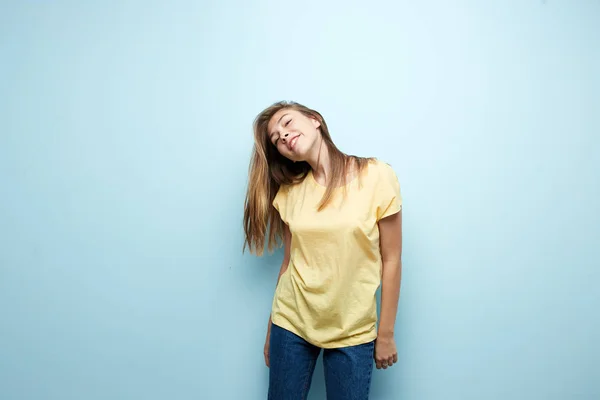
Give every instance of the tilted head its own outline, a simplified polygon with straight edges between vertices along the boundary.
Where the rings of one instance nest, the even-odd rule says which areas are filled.
[[[274,198],[281,185],[295,184],[303,180],[311,169],[308,159],[317,159],[322,147],[326,147],[330,166],[330,178],[319,208],[324,208],[331,198],[335,188],[345,182],[348,170],[349,161],[353,161],[354,166],[360,171],[367,163],[368,159],[347,155],[341,152],[332,141],[327,125],[322,115],[317,111],[295,102],[278,102],[261,111],[254,120],[254,147],[249,172],[249,180],[244,213],[245,247],[249,246],[251,251],[260,256],[263,251],[268,229],[268,246],[271,251],[276,241],[282,237],[283,224],[272,204]]]
[[[265,157],[270,173],[277,184],[288,184],[303,178],[310,169],[310,165],[305,160],[319,150],[319,146],[322,140],[328,147],[334,147],[325,121],[320,113],[305,106],[294,102],[278,102],[263,110],[256,118],[254,122],[255,148],[256,152]]]

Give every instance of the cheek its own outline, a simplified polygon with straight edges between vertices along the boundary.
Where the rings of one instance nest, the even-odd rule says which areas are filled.
[[[311,125],[312,126],[307,127],[304,133],[309,142],[313,142],[317,137],[317,132],[315,128]]]
[[[286,156],[288,152],[286,145],[280,142],[277,145],[277,151],[282,155]]]

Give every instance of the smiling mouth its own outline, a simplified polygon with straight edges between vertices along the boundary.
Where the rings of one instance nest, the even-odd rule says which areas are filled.
[[[300,135],[295,136],[291,141],[290,139],[289,146],[292,151],[293,150],[296,143]]]

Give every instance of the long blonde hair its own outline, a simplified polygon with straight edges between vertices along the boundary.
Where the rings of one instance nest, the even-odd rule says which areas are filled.
[[[268,129],[268,124],[274,114],[283,109],[292,109],[300,112],[306,116],[317,120],[320,124],[319,128],[323,141],[328,149],[331,168],[331,175],[318,208],[319,211],[326,207],[333,195],[334,189],[345,184],[347,178],[349,166],[353,162],[358,175],[371,159],[348,155],[339,150],[332,141],[326,122],[320,113],[296,102],[289,102],[281,101],[273,104],[258,114],[253,123],[254,137],[254,145],[249,170],[247,194],[246,195],[243,220],[245,236],[244,251],[247,246],[251,252],[259,256],[263,254],[266,240],[269,252],[274,250],[275,246],[282,242],[283,236],[283,223],[277,211],[272,205],[273,199],[282,185],[291,185],[302,181],[310,171],[311,167],[307,162],[293,162],[281,155],[269,140]]]

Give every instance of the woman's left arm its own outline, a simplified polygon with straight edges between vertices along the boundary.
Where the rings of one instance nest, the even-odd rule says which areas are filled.
[[[379,221],[380,241],[380,248],[382,256],[383,269],[382,274],[381,305],[379,326],[375,349],[375,362],[378,369],[386,369],[398,361],[397,351],[394,336],[394,329],[399,300],[402,266],[401,258],[402,250],[402,211],[398,212]]]

